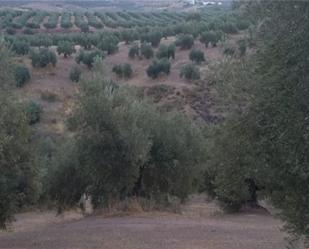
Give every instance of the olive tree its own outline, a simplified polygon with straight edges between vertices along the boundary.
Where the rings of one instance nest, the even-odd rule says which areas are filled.
[[[21,105],[17,101],[10,88],[14,83],[13,67],[11,58],[6,45],[2,42],[0,45],[0,153],[0,203],[0,228],[5,228],[7,224],[12,218],[14,214],[21,207],[32,204],[36,201],[37,195],[37,171],[35,167],[35,163],[34,156],[32,152],[31,137],[31,133],[28,125],[26,116]]]
[[[205,61],[205,59],[204,52],[198,49],[192,49],[190,52],[189,56],[190,60],[197,63],[198,64],[199,64],[204,61]]]
[[[74,44],[68,41],[60,41],[58,44],[57,51],[59,55],[63,54],[65,58],[66,58],[77,51],[75,50],[74,45]]]

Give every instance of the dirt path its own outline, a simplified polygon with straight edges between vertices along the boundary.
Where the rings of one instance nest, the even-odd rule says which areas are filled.
[[[7,249],[83,249],[170,249],[280,249],[285,248],[284,235],[279,229],[280,223],[267,214],[258,213],[204,217],[190,217],[182,215],[158,213],[150,213],[121,217],[105,218],[101,216],[92,216],[81,219],[80,217],[72,215],[61,221],[57,218],[52,219],[51,213],[43,214],[36,214],[30,213],[18,218],[25,220],[17,222],[19,228],[14,232],[0,233],[0,249]],[[45,226],[43,222],[39,220],[45,220]]]

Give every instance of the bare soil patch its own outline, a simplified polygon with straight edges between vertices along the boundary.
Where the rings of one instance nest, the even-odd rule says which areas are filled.
[[[65,117],[69,114],[72,107],[74,97],[77,91],[77,85],[69,80],[69,74],[72,64],[75,63],[73,57],[65,58],[58,56],[58,61],[56,67],[51,66],[51,65],[46,68],[33,68],[29,59],[25,58],[24,61],[27,66],[31,69],[31,80],[22,88],[17,90],[17,93],[22,100],[32,100],[38,103],[42,106],[43,110],[41,122],[38,125],[38,130],[45,133],[62,134],[65,130],[64,126]],[[45,98],[41,96],[48,95],[55,95],[55,101],[49,101]]]
[[[252,212],[234,215],[204,216],[191,216],[157,212],[155,213],[143,213],[120,217],[90,216],[82,219],[77,215],[71,214],[65,218],[56,218],[52,219],[52,212],[46,215],[29,213],[18,216],[17,224],[20,228],[12,232],[0,232],[0,249],[28,249],[32,248],[43,249],[74,249],[78,248],[85,249],[123,249],[127,248],[134,249],[206,249],[280,249],[285,248],[284,233],[280,232],[281,223],[265,213]],[[206,204],[192,203],[190,208],[197,214],[196,209],[202,209],[207,210]]]

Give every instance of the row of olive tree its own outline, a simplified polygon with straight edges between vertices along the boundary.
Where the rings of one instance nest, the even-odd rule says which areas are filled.
[[[193,189],[194,181],[204,161],[204,149],[205,143],[201,130],[186,117],[178,113],[161,113],[153,105],[142,99],[138,98],[133,88],[126,86],[117,86],[112,82],[105,80],[103,75],[95,70],[91,80],[82,81],[80,85],[80,95],[76,102],[76,106],[69,123],[70,129],[74,131],[75,135],[71,142],[61,149],[55,160],[56,166],[51,171],[49,180],[50,188],[50,195],[61,205],[76,205],[84,193],[91,195],[93,204],[97,207],[107,204],[114,199],[122,199],[132,196],[141,196],[158,200],[167,201],[168,195],[178,196],[183,201]],[[102,67],[98,59],[93,67],[97,68]]]

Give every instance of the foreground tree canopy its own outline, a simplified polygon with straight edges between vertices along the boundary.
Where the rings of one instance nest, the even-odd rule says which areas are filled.
[[[2,41],[0,44],[0,173],[0,228],[5,227],[6,221],[11,219],[14,212],[25,205],[34,203],[36,199],[36,189],[38,188],[36,180],[36,172],[33,154],[31,148],[30,132],[26,115],[23,110],[22,106],[16,101],[16,97],[12,93],[12,88],[15,86],[14,81],[14,75],[12,62],[6,46]]]
[[[201,169],[204,153],[204,140],[200,129],[181,113],[160,113],[153,105],[142,99],[138,99],[136,93],[132,88],[124,86],[117,86],[103,77],[99,72],[95,72],[92,80],[82,81],[80,85],[80,93],[70,124],[71,129],[75,131],[75,137],[71,142],[69,150],[65,149],[64,155],[59,155],[58,164],[52,175],[52,196],[62,204],[71,205],[78,202],[83,193],[90,194],[96,207],[107,203],[111,200],[122,199],[134,195],[142,196],[164,201],[169,194],[184,200],[192,190],[192,183]]]
[[[258,20],[264,20],[259,26],[259,36],[263,42],[258,44],[258,53],[242,61],[229,61],[222,64],[216,75],[215,81],[231,113],[223,123],[214,133],[214,145],[210,150],[213,156],[210,161],[208,175],[213,175],[214,193],[225,206],[236,210],[249,201],[256,202],[256,190],[260,198],[267,197],[281,210],[281,216],[287,223],[287,227],[294,232],[309,235],[309,200],[308,133],[309,87],[307,83],[309,75],[308,65],[309,4],[305,2],[274,2],[261,1],[249,3],[248,14]]]

